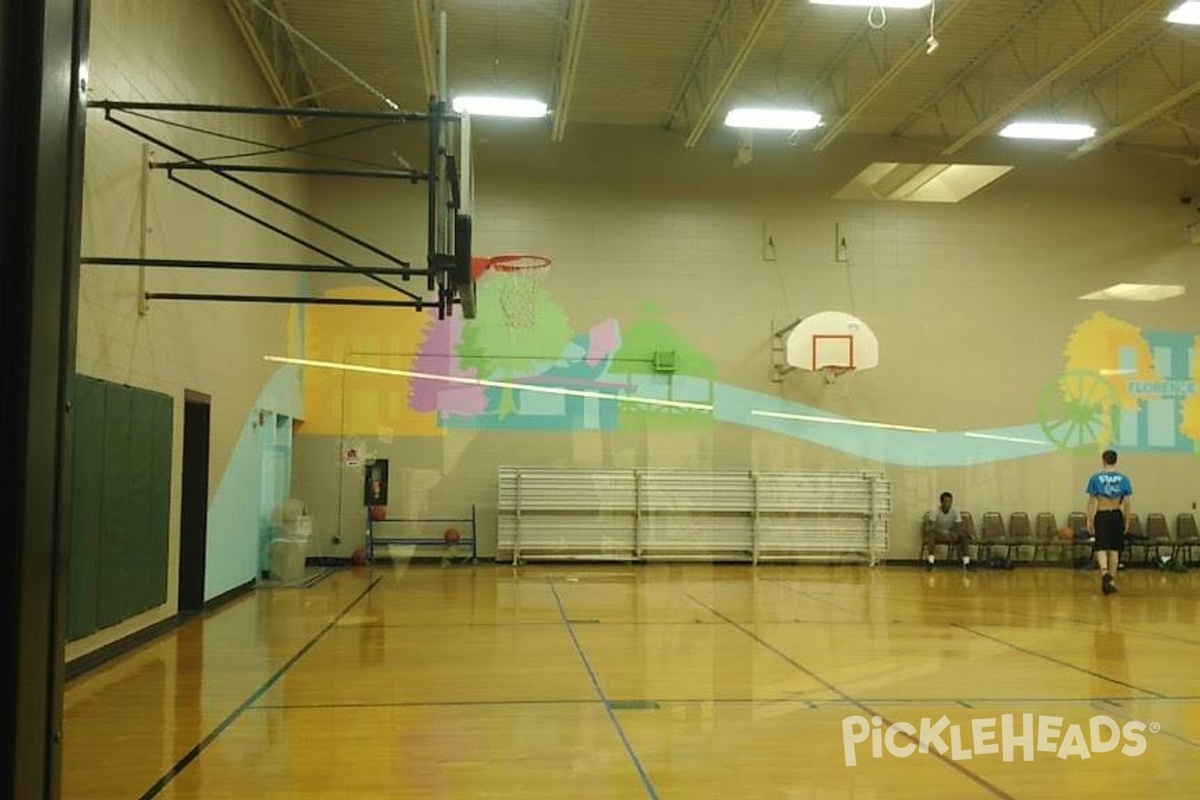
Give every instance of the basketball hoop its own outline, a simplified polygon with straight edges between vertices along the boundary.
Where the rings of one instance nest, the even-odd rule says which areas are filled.
[[[855,371],[853,367],[833,365],[827,365],[819,368],[818,371],[822,374],[825,384],[832,384],[836,382],[838,378]]]
[[[552,263],[550,258],[544,256],[507,254],[486,258],[473,258],[473,270],[476,278],[489,270],[504,275],[505,279],[499,287],[500,304],[509,328],[525,330],[534,327],[537,315],[537,300],[544,279]]]

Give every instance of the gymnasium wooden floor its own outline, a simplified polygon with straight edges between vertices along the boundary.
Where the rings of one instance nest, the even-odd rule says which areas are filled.
[[[418,565],[340,571],[309,589],[264,589],[69,684],[66,695],[64,797],[76,798],[756,798],[1195,797],[1200,791],[1200,575],[1134,570],[1122,574],[1120,594],[1105,599],[1096,573],[1044,568],[966,574],[949,565],[930,573],[915,568],[683,566],[512,567],[483,564],[475,567]],[[1032,714],[1039,725],[1063,718],[1045,753],[1018,745],[1011,762],[996,754],[930,753],[874,758],[870,741],[852,746],[856,764],[847,767],[843,724],[851,716],[920,726],[922,717],[960,725],[961,749],[972,749],[973,721],[1005,716]],[[1143,722],[1144,753],[1128,756],[1117,750],[1060,758],[1054,752],[1077,722],[1088,746],[1090,718],[1108,716],[1119,726]]]

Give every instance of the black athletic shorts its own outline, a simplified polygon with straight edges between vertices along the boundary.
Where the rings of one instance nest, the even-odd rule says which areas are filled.
[[[1097,511],[1094,518],[1095,549],[1106,551],[1121,551],[1124,547],[1124,540],[1125,522],[1123,512],[1119,509]]]

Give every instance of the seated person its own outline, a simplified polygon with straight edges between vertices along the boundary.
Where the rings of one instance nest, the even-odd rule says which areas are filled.
[[[935,562],[934,549],[937,544],[953,545],[965,569],[970,568],[969,544],[970,537],[963,527],[960,515],[953,506],[953,495],[948,491],[941,494],[938,508],[925,514],[923,529],[923,551],[927,559],[927,569],[932,569]]]

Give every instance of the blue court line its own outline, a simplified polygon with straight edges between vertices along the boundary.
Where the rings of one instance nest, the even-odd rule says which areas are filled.
[[[1137,686],[1132,684],[1074,664],[1040,652],[1014,644],[998,637],[980,632],[960,623],[950,623],[950,626],[1003,645],[1019,652],[1039,658],[1130,689],[1162,699],[1167,698],[1164,694]],[[1137,700],[1143,698],[1126,698]]]
[[[1173,733],[1160,726],[1158,732],[1150,731],[1153,736],[1163,735],[1194,748],[1200,749],[1200,742],[1195,741],[1181,734]],[[1107,714],[1127,722],[1130,721],[1142,721],[1131,715],[1123,708],[1113,701],[1105,701],[1105,703],[1116,707],[1112,709],[1108,708],[1101,709]],[[1094,708],[1097,703],[1092,703]]]
[[[567,615],[560,595],[551,580],[546,580],[554,597],[564,624],[587,672],[594,688],[627,753],[634,765],[648,796],[654,800],[658,799],[657,793],[618,720],[582,647]]]
[[[871,620],[869,614],[865,618],[860,610],[854,610],[828,600],[823,599],[817,594],[797,588],[793,582],[778,578],[763,578],[763,582],[779,584],[783,587],[803,597],[823,605],[828,606],[847,614],[853,618],[860,624],[882,624],[876,620]],[[763,622],[767,620],[757,620]],[[845,624],[840,622],[837,624]]]
[[[1093,620],[1049,614],[1018,611],[1006,608],[1000,609],[1004,615],[1071,623],[1101,629],[1110,628],[1107,623],[1100,623]],[[1169,634],[1121,625],[1112,627],[1116,630],[1140,637],[1200,646],[1200,641]],[[907,605],[922,608],[936,608],[963,611],[965,606],[924,600],[908,600],[901,598],[888,598],[889,604]],[[762,578],[766,582],[780,583],[795,592],[816,599],[818,595],[810,591],[802,591],[784,579]],[[885,623],[890,625],[927,625],[923,622],[893,622]],[[884,623],[865,620],[857,623],[837,623],[848,624],[878,625]],[[991,609],[970,606],[966,611],[987,611]],[[816,620],[815,624],[828,623],[828,620]],[[760,620],[769,624],[783,624],[764,620]]]
[[[562,624],[560,619],[555,621],[465,623],[445,622],[376,624],[368,623],[345,626],[339,630],[357,631],[363,628],[372,629],[408,629],[431,628],[446,629],[475,628],[512,628],[550,626]],[[718,625],[723,623],[715,621],[704,621],[698,620],[674,622],[655,622],[651,621],[635,622],[609,622],[593,619],[577,619],[571,621],[576,624],[601,625],[606,628],[627,627],[681,626]],[[827,624],[828,620],[810,620],[811,624]]]
[[[507,699],[503,700],[445,700],[379,701],[284,704],[258,704],[247,710],[305,710],[358,709],[453,707],[487,707],[555,705],[597,705],[606,702],[598,699],[585,700],[575,699]]]
[[[356,709],[390,708],[487,707],[557,705],[592,705],[610,702],[669,705],[770,705],[791,704],[804,705],[814,709],[873,703],[891,705],[952,705],[971,704],[971,707],[1001,705],[1043,703],[1064,704],[1101,702],[1115,704],[1120,701],[1142,703],[1200,702],[1200,695],[1194,696],[1135,697],[1129,696],[1107,697],[1081,697],[917,698],[896,698],[876,697],[821,699],[798,697],[715,698],[622,698],[610,701],[569,699],[448,700],[379,701],[297,704],[260,704],[249,707],[248,711]]]
[[[263,684],[185,755],[141,796],[140,800],[148,800],[155,797],[177,776],[226,730],[252,705],[264,694],[330,630],[380,582],[381,578],[376,578],[371,584],[269,678]]]
[[[688,598],[724,620],[733,627],[802,672],[870,717],[879,716],[885,727],[891,727],[895,722],[874,710],[806,667],[760,637],[755,633],[689,593]],[[997,797],[1007,800],[1016,799],[981,776],[941,753],[934,746],[927,751],[944,764],[957,771],[979,786],[987,790]],[[920,744],[919,739],[901,732],[902,736],[915,744]]]

